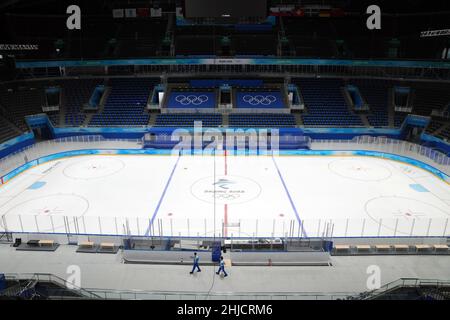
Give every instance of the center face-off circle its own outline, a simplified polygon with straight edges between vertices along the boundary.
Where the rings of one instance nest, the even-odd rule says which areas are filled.
[[[217,176],[214,181],[214,177],[205,177],[195,182],[191,187],[191,194],[196,198],[202,201],[210,203],[214,203],[214,197],[217,204],[237,204],[251,201],[257,198],[261,192],[261,188],[258,183],[250,179],[238,176]]]
[[[63,172],[65,176],[71,179],[82,180],[88,180],[100,178],[109,176],[114,174],[122,170],[126,166],[123,162],[118,159],[102,157],[97,157],[77,162],[66,167]]]
[[[391,177],[392,173],[390,169],[383,166],[377,163],[365,161],[361,159],[342,159],[331,162],[328,166],[330,171],[344,178],[361,181],[375,182],[385,180]]]

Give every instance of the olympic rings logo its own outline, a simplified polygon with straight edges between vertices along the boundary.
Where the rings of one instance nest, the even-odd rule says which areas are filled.
[[[275,96],[271,95],[265,95],[267,96],[260,95],[256,95],[254,96],[250,95],[246,95],[243,97],[243,101],[253,106],[259,105],[263,105],[267,106],[272,104],[277,101],[277,98]]]
[[[189,96],[182,95],[178,95],[175,97],[175,101],[182,104],[183,105],[191,105],[189,104],[196,105],[200,105],[208,101],[209,100],[208,96],[204,95],[198,95],[200,96],[192,95],[187,95]]]
[[[216,199],[221,200],[235,200],[239,198],[241,196],[238,194],[216,194],[215,197]]]

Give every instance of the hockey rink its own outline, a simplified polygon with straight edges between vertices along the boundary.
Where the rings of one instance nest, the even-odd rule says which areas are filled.
[[[431,173],[415,166],[396,161],[372,157],[352,156],[225,156],[111,155],[88,155],[61,159],[39,165],[26,171],[0,187],[0,229],[16,232],[27,232],[161,236],[287,237],[352,236],[450,236],[450,185]]]

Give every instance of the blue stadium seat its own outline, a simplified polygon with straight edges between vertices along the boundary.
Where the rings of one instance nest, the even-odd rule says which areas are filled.
[[[102,113],[94,115],[89,124],[91,126],[140,126],[147,125],[149,120],[149,115],[144,112],[149,96],[158,80],[145,78],[132,78],[130,79],[113,79],[111,82],[112,90],[107,100]]]
[[[303,116],[303,121],[306,126],[320,126],[341,127],[364,126],[359,116],[351,113],[340,89],[345,85],[341,79],[294,79],[293,82],[298,85],[303,96],[307,109],[307,114]]]

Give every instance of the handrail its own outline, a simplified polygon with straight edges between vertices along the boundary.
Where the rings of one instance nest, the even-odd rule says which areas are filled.
[[[364,299],[372,299],[378,296],[385,294],[390,291],[400,288],[405,287],[419,287],[425,285],[432,285],[437,287],[442,286],[450,286],[450,280],[427,279],[411,278],[401,278],[386,284],[378,289],[377,289],[363,293]]]
[[[290,299],[300,299],[331,300],[355,298],[366,299],[371,299],[401,287],[418,287],[426,285],[439,287],[444,286],[450,286],[450,280],[410,278],[401,278],[386,284],[380,288],[375,290],[361,293],[349,292],[330,292],[326,293],[322,292],[204,292],[182,291],[156,291],[134,290],[101,289],[95,288],[82,288],[70,284],[71,288],[69,290],[67,281],[57,276],[47,273],[30,273],[18,274],[5,274],[7,279],[22,280],[50,281],[55,282],[67,288],[67,290],[78,293],[84,298],[97,299],[147,299],[170,299],[177,298],[181,299],[185,298],[193,300],[206,299],[210,297],[216,297],[233,298],[240,297],[249,299],[266,298],[271,300]],[[65,298],[62,294],[59,298]]]
[[[210,297],[219,297],[230,298],[243,297],[248,299],[257,298],[266,298],[272,300],[277,299],[288,298],[315,298],[315,300],[330,300],[343,299],[356,294],[353,292],[332,292],[328,293],[314,292],[203,292],[181,291],[156,291],[134,290],[118,290],[96,289],[87,288],[87,290],[100,296],[105,299],[117,298],[121,299],[129,297],[134,297],[134,299],[143,298],[148,299],[152,297],[155,298],[162,298],[166,299],[170,297],[183,297],[194,300],[207,299]]]
[[[6,279],[11,280],[26,280],[47,281],[54,282],[66,288],[70,291],[79,293],[83,298],[98,299],[137,299],[141,298],[146,299],[152,298],[159,299],[177,298],[188,297],[196,300],[212,296],[216,297],[220,296],[225,297],[246,297],[250,299],[258,297],[266,297],[269,299],[280,299],[289,297],[306,298],[314,298],[317,300],[328,300],[343,299],[356,293],[352,292],[351,293],[345,292],[322,293],[312,292],[225,292],[213,292],[171,291],[156,291],[134,290],[95,289],[78,287],[71,284],[69,289],[67,281],[55,275],[47,273],[11,273],[5,275]],[[63,294],[59,297],[63,298]]]
[[[85,297],[92,299],[101,299],[101,297],[87,290],[70,283],[65,280],[53,274],[47,273],[9,273],[4,275],[7,280],[27,280],[46,281],[55,283],[65,288],[69,291],[75,292]]]

